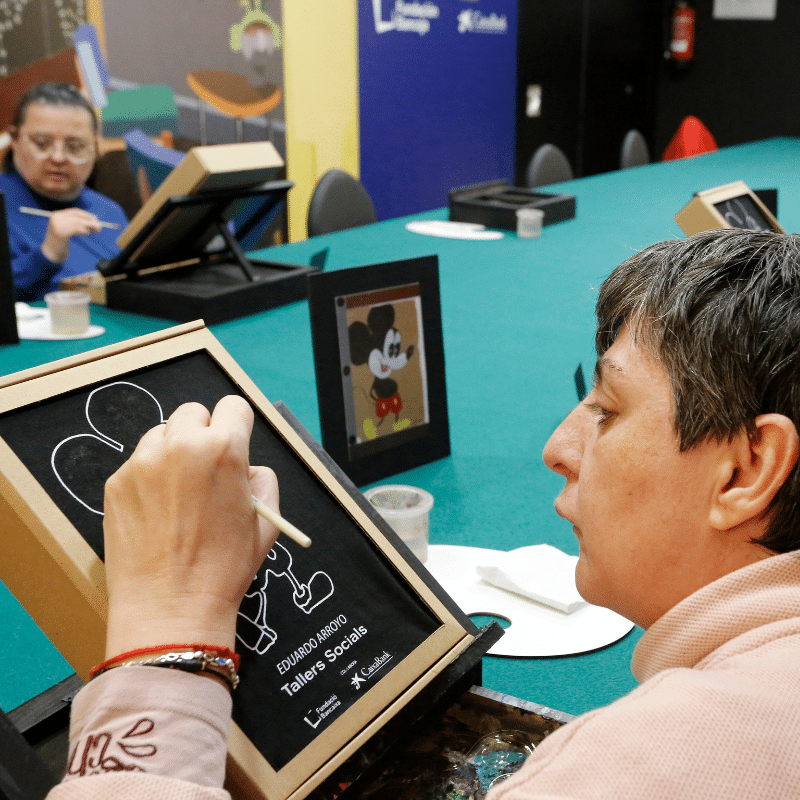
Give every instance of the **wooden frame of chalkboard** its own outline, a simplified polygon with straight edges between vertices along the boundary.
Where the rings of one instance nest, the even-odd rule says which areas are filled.
[[[675,221],[688,236],[702,231],[729,228],[738,228],[756,230],[772,230],[779,233],[785,233],[773,214],[755,193],[742,180],[730,183],[695,193],[691,201],[674,216]]]
[[[449,455],[450,446],[437,255],[308,275],[307,284],[320,420],[323,446],[349,478],[360,486]]]
[[[231,391],[246,396],[256,413],[250,461],[270,464],[279,475],[283,515],[310,534],[315,543],[306,551],[282,537],[255,578],[240,611],[236,646],[243,658],[229,741],[229,782],[234,793],[271,800],[299,799],[307,795],[464,652],[475,639],[476,629],[345,478],[326,468],[329,458],[304,431],[296,430],[271,404],[202,323],[191,323],[14,374],[0,380],[0,515],[5,521],[0,537],[0,576],[82,679],[103,657],[107,605],[102,558],[102,512],[97,507],[105,480],[127,456],[143,431],[164,419],[181,403],[193,399],[209,406]]]

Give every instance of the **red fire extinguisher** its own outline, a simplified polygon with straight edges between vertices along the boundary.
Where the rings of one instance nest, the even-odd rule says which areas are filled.
[[[695,11],[685,0],[679,0],[675,5],[672,17],[672,32],[670,44],[670,57],[676,64],[685,66],[690,63],[694,55]]]

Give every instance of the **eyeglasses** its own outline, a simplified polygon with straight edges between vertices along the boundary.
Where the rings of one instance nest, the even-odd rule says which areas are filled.
[[[94,153],[94,144],[78,138],[72,138],[58,139],[50,135],[21,133],[23,140],[28,144],[30,153],[38,160],[43,160],[54,155],[60,144],[60,151],[64,158],[77,166],[88,162]]]

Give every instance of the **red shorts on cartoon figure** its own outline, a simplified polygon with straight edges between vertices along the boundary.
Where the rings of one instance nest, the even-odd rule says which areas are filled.
[[[398,392],[395,392],[390,398],[379,398],[376,402],[376,415],[381,419],[385,417],[390,413],[399,414],[403,406],[401,398]]]

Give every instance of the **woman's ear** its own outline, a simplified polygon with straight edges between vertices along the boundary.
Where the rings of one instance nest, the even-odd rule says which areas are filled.
[[[710,512],[709,521],[712,527],[719,530],[729,530],[763,515],[797,463],[800,450],[800,437],[794,424],[787,416],[771,413],[755,418],[756,432],[752,437],[742,430],[732,438],[719,465],[719,476]]]

